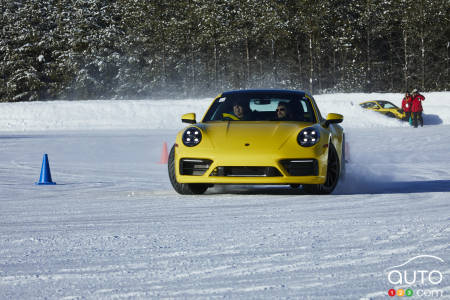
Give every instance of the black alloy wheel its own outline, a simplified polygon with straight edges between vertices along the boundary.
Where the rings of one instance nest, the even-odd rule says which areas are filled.
[[[175,167],[175,147],[174,145],[171,149],[168,159],[168,172],[170,181],[173,187],[177,193],[184,195],[189,195],[202,194],[208,189],[209,185],[205,184],[186,184],[180,183],[176,180]]]
[[[335,188],[339,180],[340,173],[340,169],[339,158],[336,150],[333,144],[329,143],[329,149],[327,167],[327,172],[326,179],[325,183],[321,184],[307,184],[303,185],[304,191],[310,194],[330,194]]]

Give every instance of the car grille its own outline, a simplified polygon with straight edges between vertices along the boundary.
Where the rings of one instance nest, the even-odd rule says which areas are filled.
[[[286,171],[290,176],[317,176],[318,174],[318,164],[317,160],[313,159],[291,159],[287,160],[282,160],[281,163]]]
[[[257,166],[253,167],[243,166],[222,166],[216,168],[211,172],[210,176],[231,177],[277,177],[282,176],[279,170],[274,167]]]
[[[209,168],[212,162],[211,160],[203,159],[196,159],[184,158],[180,160],[180,174],[183,175],[187,175],[202,176]]]

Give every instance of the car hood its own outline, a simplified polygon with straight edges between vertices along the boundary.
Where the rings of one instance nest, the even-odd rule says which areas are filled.
[[[311,126],[311,123],[264,121],[258,122],[231,121],[225,122],[203,123],[201,127],[212,147],[218,149],[238,149],[242,147],[249,147],[253,149],[261,149],[272,150],[279,149],[291,138],[296,138],[298,134],[303,128]]]

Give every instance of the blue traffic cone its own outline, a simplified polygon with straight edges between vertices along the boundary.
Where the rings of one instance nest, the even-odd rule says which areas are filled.
[[[39,182],[34,183],[37,185],[51,185],[56,184],[56,183],[52,181],[52,180],[49,163],[48,160],[48,155],[46,154],[44,154],[43,159],[40,176]]]

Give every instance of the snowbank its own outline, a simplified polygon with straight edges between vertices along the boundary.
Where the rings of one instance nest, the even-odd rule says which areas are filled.
[[[0,131],[31,131],[54,130],[87,130],[110,129],[176,129],[185,127],[181,122],[181,115],[188,112],[196,112],[198,121],[202,117],[214,97],[206,99],[164,100],[118,100],[102,101],[98,100],[86,101],[63,101],[0,103],[0,109],[2,116],[0,122]],[[396,93],[374,93],[370,94],[358,93],[350,94],[328,94],[314,96],[323,115],[332,112],[344,114],[344,126],[352,128],[393,127],[402,127],[408,125],[403,122],[393,119],[389,119],[377,113],[362,110],[357,104],[361,102],[376,99],[384,99],[392,102],[400,106],[403,95]],[[450,124],[450,92],[435,92],[431,93],[424,93],[426,100],[424,104],[424,120],[426,125]]]

